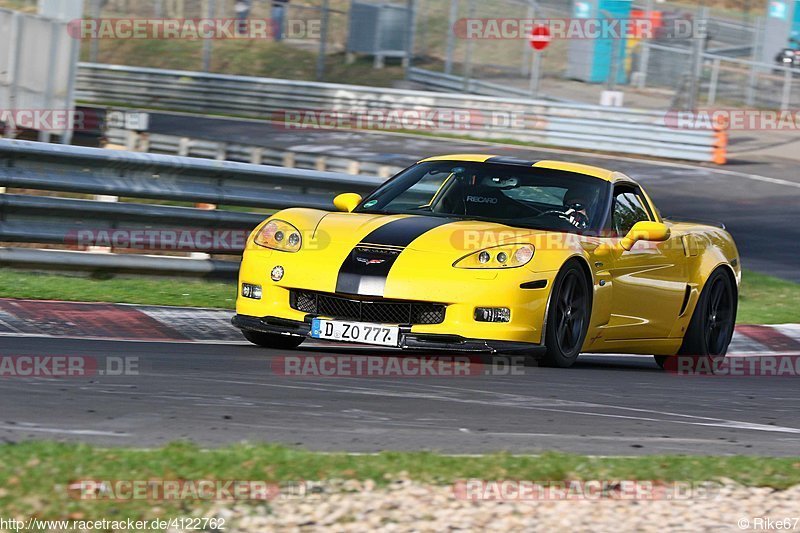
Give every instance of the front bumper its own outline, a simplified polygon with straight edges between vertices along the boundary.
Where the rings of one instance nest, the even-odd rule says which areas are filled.
[[[407,350],[449,351],[491,353],[522,352],[534,356],[544,354],[545,347],[539,344],[524,342],[500,340],[467,338],[457,335],[412,333],[409,326],[400,326],[400,333],[399,348]],[[276,317],[257,317],[238,314],[232,318],[232,324],[239,329],[268,333],[310,338],[311,326],[311,318],[301,321],[292,320]],[[340,342],[344,345],[354,343]]]

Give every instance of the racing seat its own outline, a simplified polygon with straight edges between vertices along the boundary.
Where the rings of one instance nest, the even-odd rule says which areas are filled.
[[[523,204],[505,195],[502,188],[494,187],[490,187],[478,185],[467,189],[463,197],[463,203],[466,215],[471,215],[475,216],[506,219],[531,216],[532,212]]]

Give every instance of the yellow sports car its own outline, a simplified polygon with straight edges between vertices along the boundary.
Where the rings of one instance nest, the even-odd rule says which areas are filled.
[[[248,238],[240,271],[237,313],[232,322],[250,342],[266,347],[289,349],[310,338],[413,349],[496,353],[520,350],[544,364],[561,367],[571,366],[581,352],[653,354],[661,366],[671,354],[723,357],[733,335],[741,273],[737,249],[730,235],[721,227],[665,221],[642,187],[624,174],[587,165],[555,161],[530,161],[488,155],[449,155],[425,159],[399,173],[365,198],[349,192],[333,199],[338,213],[300,207],[282,210],[259,225]]]

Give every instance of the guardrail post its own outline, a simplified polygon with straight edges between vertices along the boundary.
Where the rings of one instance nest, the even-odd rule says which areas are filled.
[[[715,58],[713,61],[711,73],[707,98],[707,106],[713,106],[715,102],[718,83],[719,74],[720,66],[720,58]]]
[[[322,156],[315,158],[315,169],[319,171],[325,171],[327,167],[327,162],[326,157]]]
[[[355,160],[349,161],[346,171],[350,174],[354,175],[358,175],[360,172],[360,162]]]
[[[263,156],[263,148],[259,147],[255,147],[251,150],[250,163],[255,164],[262,164]]]
[[[292,152],[285,152],[282,157],[282,166],[289,168],[295,168],[295,154]]]
[[[391,171],[390,167],[386,165],[383,165],[379,167],[378,172],[378,176],[385,179],[391,177]]]
[[[113,203],[118,202],[119,198],[118,196],[110,195],[94,195],[94,200],[100,202],[104,202]],[[87,251],[94,253],[111,253],[111,247],[103,246],[95,246],[91,245],[87,247]]]
[[[787,110],[789,107],[791,95],[791,87],[793,75],[792,69],[786,68],[784,72],[784,80],[781,103],[781,110]]]
[[[187,137],[183,137],[179,139],[178,146],[178,156],[188,156],[189,154],[191,140]]]
[[[227,154],[227,143],[223,142],[221,142],[217,144],[217,151],[215,159],[221,161],[222,161],[226,160]]]
[[[135,131],[129,130],[128,129],[125,141],[125,149],[128,151],[137,151],[138,143],[138,138],[139,134]]]

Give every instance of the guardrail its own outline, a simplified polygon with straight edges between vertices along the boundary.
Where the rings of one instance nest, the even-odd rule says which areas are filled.
[[[130,253],[156,251],[161,253],[200,252],[238,255],[248,232],[265,217],[265,211],[292,206],[333,209],[332,199],[336,194],[349,191],[366,193],[382,182],[381,178],[187,157],[139,153],[4,139],[0,142],[0,242],[61,245],[68,247],[112,247],[123,254],[22,248],[0,248],[0,264],[7,265],[76,268],[87,270],[123,270],[209,276],[234,276],[237,268],[236,262]],[[5,188],[97,195],[90,199],[5,193]],[[204,203],[222,207],[212,210],[181,205],[160,205],[141,203],[142,199],[183,204]],[[124,241],[121,247],[115,247],[118,237]],[[259,208],[260,213],[240,208]],[[113,203],[120,196],[127,201]]]
[[[317,153],[279,150],[257,146],[170,135],[150,133],[140,133],[128,130],[111,129],[106,132],[106,137],[109,142],[116,145],[125,146],[127,150],[143,152],[159,153],[233,161],[282,166],[288,168],[298,168],[337,172],[353,175],[364,175],[388,178],[400,171],[403,167]]]
[[[82,102],[107,105],[121,105],[271,119],[285,117],[287,113],[317,113],[324,111],[359,113],[411,110],[438,115],[458,113],[467,119],[455,126],[430,125],[426,130],[434,133],[456,133],[480,139],[507,139],[553,146],[719,163],[725,163],[727,139],[725,132],[712,129],[674,129],[665,124],[665,113],[633,109],[572,104],[517,98],[456,94],[214,74],[111,65],[82,63],[79,68],[77,98]],[[410,69],[411,78],[428,75],[426,70]]]

